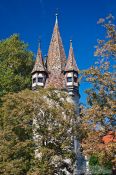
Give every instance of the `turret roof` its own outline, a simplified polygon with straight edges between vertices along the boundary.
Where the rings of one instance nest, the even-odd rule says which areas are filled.
[[[42,52],[41,51],[40,46],[39,46],[37,54],[35,63],[33,68],[32,73],[37,72],[41,71],[40,72],[46,71],[45,70],[45,68],[42,56]]]
[[[70,44],[69,54],[67,62],[65,69],[65,71],[74,71],[78,72],[79,69],[78,69],[75,58],[73,49],[72,45],[72,41],[71,39]]]

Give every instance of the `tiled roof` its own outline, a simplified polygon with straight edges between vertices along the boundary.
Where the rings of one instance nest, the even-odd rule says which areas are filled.
[[[59,89],[64,89],[66,88],[64,71],[74,71],[78,72],[78,67],[77,67],[72,46],[72,42],[71,41],[70,47],[68,59],[66,65],[66,57],[59,30],[58,21],[57,17],[56,15],[56,20],[50,44],[48,52],[48,55],[46,59],[46,63],[44,64],[42,57],[42,55],[40,47],[39,47],[35,63],[34,67],[32,71],[32,75],[35,72],[40,72],[47,71],[47,76],[48,74],[45,84],[45,88],[48,87],[53,87]]]
[[[66,59],[64,48],[62,42],[62,40],[60,34],[58,25],[58,21],[56,17],[56,20],[53,32],[52,37],[49,48],[48,53],[47,65],[48,71],[49,72],[53,73],[56,72],[56,74],[59,74],[65,69]]]
[[[64,86],[64,76],[63,72],[65,68],[66,62],[66,58],[64,48],[62,42],[62,40],[60,34],[58,24],[58,20],[56,16],[56,20],[52,36],[48,52],[47,65],[47,69],[49,74],[49,78],[48,76],[45,86],[46,87],[53,87],[59,89],[63,88]]]
[[[49,77],[46,81],[45,88],[49,88],[52,87],[58,89],[64,89],[65,87],[65,78],[63,73],[62,73],[58,75],[53,74],[55,75],[51,74],[53,75],[49,75]]]
[[[74,71],[78,72],[78,69],[74,55],[72,44],[72,41],[70,41],[70,45],[69,54],[67,62],[65,69],[65,71]]]
[[[40,47],[39,48],[37,54],[37,55],[34,67],[33,68],[32,73],[41,71],[45,71],[44,62],[43,63],[42,53]]]

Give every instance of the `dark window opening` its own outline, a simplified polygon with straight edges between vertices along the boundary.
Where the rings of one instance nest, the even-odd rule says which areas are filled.
[[[39,77],[38,80],[38,82],[43,83],[43,77]]]
[[[77,77],[74,77],[74,82],[77,83]]]
[[[33,83],[36,83],[36,78],[33,78]]]
[[[72,77],[67,77],[67,82],[72,82]]]

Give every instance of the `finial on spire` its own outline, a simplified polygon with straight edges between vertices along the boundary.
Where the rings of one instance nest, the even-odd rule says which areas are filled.
[[[54,14],[56,15],[56,24],[58,24],[58,13]]]
[[[39,41],[38,48],[41,48],[41,38],[39,36]]]
[[[70,47],[72,47],[72,39],[70,39]]]

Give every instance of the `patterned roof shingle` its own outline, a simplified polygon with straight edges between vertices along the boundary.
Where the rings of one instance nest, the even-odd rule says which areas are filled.
[[[48,52],[48,56],[47,63],[48,71],[52,73],[52,72],[56,71],[54,72],[58,72],[56,73],[59,74],[65,69],[66,60],[66,57],[64,49],[62,42],[62,40],[60,34],[58,25],[58,21],[56,17],[56,20],[53,32],[52,37],[49,48]]]
[[[56,88],[61,89],[64,87],[64,76],[63,72],[65,69],[66,61],[66,57],[60,34],[58,24],[58,20],[56,16],[56,20],[50,44],[48,52],[47,65],[47,69],[49,73],[49,76],[46,82],[45,87],[49,87],[51,86]]]
[[[42,53],[40,47],[39,48],[37,54],[36,60],[33,68],[32,73],[37,72],[41,71],[40,72],[46,71],[45,70],[45,68],[42,56]]]
[[[52,87],[58,89],[65,89],[65,78],[62,72],[61,74],[57,75],[53,75],[53,74],[49,76],[49,77],[46,81],[46,83],[45,88],[49,88]]]
[[[65,69],[65,71],[74,71],[78,72],[79,70],[77,66],[75,58],[73,49],[72,45],[72,41],[70,41],[70,45],[69,54],[67,62]]]

